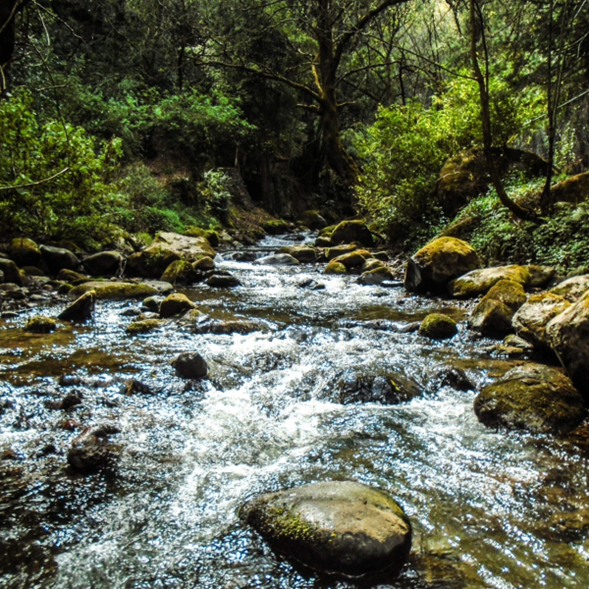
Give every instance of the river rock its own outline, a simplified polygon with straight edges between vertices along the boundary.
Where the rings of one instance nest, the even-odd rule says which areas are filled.
[[[572,305],[550,321],[546,328],[546,333],[553,349],[557,352],[574,384],[585,399],[589,403],[589,293],[586,293],[578,302]]]
[[[191,322],[191,332],[201,334],[209,333],[216,334],[231,334],[233,333],[246,334],[265,329],[265,324],[250,320],[228,320],[212,319],[208,319],[200,320]]]
[[[191,262],[184,260],[176,260],[169,265],[163,273],[160,280],[174,284],[191,284],[198,281],[198,275]]]
[[[23,278],[21,273],[18,267],[14,261],[4,258],[0,258],[0,269],[4,275],[4,282],[9,283],[15,284],[19,286],[23,286]]]
[[[40,250],[44,261],[49,271],[53,274],[57,274],[63,269],[65,269],[74,271],[81,267],[81,262],[75,254],[66,248],[54,247],[53,246],[41,245]]]
[[[300,223],[312,230],[320,230],[325,228],[328,224],[324,217],[316,210],[308,210],[303,212],[299,219]]]
[[[142,308],[150,312],[159,313],[160,308],[161,304],[165,299],[165,297],[161,295],[156,295],[145,298],[142,302]]]
[[[369,272],[369,271],[381,268],[387,268],[382,260],[371,258],[366,259],[361,268],[361,272]],[[372,256],[372,254],[369,255]]]
[[[352,221],[343,221],[336,226],[330,237],[331,243],[335,245],[344,244],[348,244],[353,242],[357,242],[366,247],[372,247],[374,244],[374,239],[372,234],[364,222],[357,220]]]
[[[428,244],[409,259],[407,266],[404,280],[406,289],[413,292],[443,291],[451,280],[480,267],[480,261],[474,249],[467,243],[459,239],[448,237],[441,237]]]
[[[334,259],[343,255],[351,253],[359,249],[358,245],[348,244],[333,247],[329,247],[324,253],[326,260],[330,261]]]
[[[561,296],[550,292],[544,292],[530,296],[526,303],[516,312],[512,319],[512,324],[518,336],[529,342],[536,348],[546,350],[550,348],[550,344],[546,332],[546,326],[551,320],[569,307],[571,303]]]
[[[207,285],[214,288],[231,288],[236,287],[241,285],[241,283],[237,277],[231,275],[225,274],[212,274],[207,281]]]
[[[212,257],[208,256],[204,256],[192,264],[193,269],[197,272],[206,272],[211,271],[215,269],[215,263]]]
[[[131,336],[149,333],[158,329],[164,325],[165,321],[154,317],[152,318],[145,318],[141,317],[136,320],[132,322],[127,326],[125,330],[127,334]]]
[[[358,576],[369,575],[385,571],[398,572],[406,562],[410,551],[412,531],[410,522],[399,505],[384,491],[351,481],[334,481],[306,485],[283,491],[261,495],[244,505],[240,511],[241,517],[262,535],[274,550],[287,558],[319,572]]]
[[[65,268],[60,270],[57,276],[57,280],[63,281],[70,284],[75,285],[90,281],[91,279],[81,273]]]
[[[366,258],[370,256],[370,252],[366,250],[356,250],[350,253],[347,253],[332,259],[331,262],[343,264],[347,270],[349,270],[361,267],[365,262]]]
[[[301,263],[296,258],[291,255],[287,253],[279,253],[262,257],[255,260],[255,264],[264,265],[298,265]]]
[[[184,294],[180,293],[174,293],[165,298],[160,305],[159,312],[162,318],[172,317],[172,316],[181,314],[195,307],[194,303]]]
[[[318,252],[315,248],[306,246],[294,246],[290,247],[281,248],[281,252],[289,254],[300,262],[306,264],[315,262],[318,256]]]
[[[589,275],[584,275],[580,276],[575,276],[564,281],[552,288],[549,292],[562,297],[572,303],[577,302],[589,289]]]
[[[187,379],[201,379],[206,377],[208,372],[208,365],[204,358],[199,354],[195,352],[183,352],[173,361],[172,365],[176,369],[176,373],[182,378]]]
[[[488,427],[504,427],[508,429],[519,429],[537,433],[565,434],[580,424],[586,414],[583,399],[569,378],[560,371],[550,367],[538,364],[525,364],[509,370],[501,379],[483,389],[475,399],[474,409],[479,421]]]
[[[264,222],[262,226],[264,231],[270,235],[278,235],[286,233],[289,231],[289,226],[287,222],[281,219],[275,219]]]
[[[27,322],[24,329],[29,332],[33,333],[42,334],[47,334],[52,332],[56,330],[57,326],[55,319],[41,315],[30,318]]]
[[[127,271],[128,275],[152,278],[159,278],[169,265],[176,260],[182,260],[194,262],[206,256],[214,258],[215,251],[205,237],[194,237],[168,232],[162,232],[157,234],[152,243],[141,252],[131,255],[127,262]]]
[[[426,316],[419,327],[419,334],[430,339],[447,339],[452,337],[458,332],[456,322],[452,318],[444,314],[438,313],[433,313]]]
[[[334,386],[338,396],[337,400],[342,404],[377,403],[391,405],[409,401],[423,394],[423,389],[416,381],[400,371],[377,375],[362,375],[352,371],[347,371],[340,378]]]
[[[501,280],[495,284],[476,306],[469,320],[470,327],[483,335],[493,337],[502,337],[512,330],[512,318],[514,314],[526,301],[526,295],[521,284],[508,280]]]
[[[113,250],[100,252],[87,257],[82,261],[85,271],[90,275],[95,277],[114,276],[121,275],[125,260],[124,256],[118,251]]]
[[[346,266],[339,262],[333,260],[328,263],[324,269],[323,274],[347,274],[347,270]]]
[[[32,240],[28,238],[14,238],[10,244],[10,258],[19,266],[38,266],[42,261],[42,257],[41,252],[37,244]]]
[[[89,281],[74,287],[69,292],[69,296],[77,296],[93,290],[97,299],[104,300],[118,300],[147,297],[158,293],[157,289],[147,284],[142,283],[109,281]]]
[[[96,293],[94,290],[90,290],[82,295],[71,304],[63,311],[59,314],[58,318],[64,321],[72,322],[85,321],[92,318],[93,312],[95,307]]]
[[[394,275],[390,269],[382,265],[379,267],[377,267],[371,270],[366,271],[362,273],[358,280],[359,284],[370,285],[379,285],[387,281],[394,281]]]
[[[110,425],[100,425],[84,429],[73,441],[71,446],[67,454],[67,460],[69,464],[73,469],[82,473],[88,473],[100,469],[112,466],[118,457],[121,450],[120,446],[110,443],[109,436],[121,432],[116,426]]]

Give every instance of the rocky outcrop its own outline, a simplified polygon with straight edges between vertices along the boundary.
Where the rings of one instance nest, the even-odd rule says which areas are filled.
[[[391,496],[383,491],[350,481],[336,481],[306,485],[285,491],[261,495],[242,507],[240,516],[261,534],[273,549],[288,559],[320,572],[359,576],[373,574],[383,571],[399,571],[407,560],[410,551],[412,531],[410,522],[400,507]]]
[[[586,293],[578,302],[568,308],[549,322],[546,328],[546,333],[553,349],[557,352],[573,382],[585,399],[589,403],[589,293]]]
[[[495,284],[476,306],[469,320],[469,326],[483,335],[491,337],[502,337],[513,330],[512,325],[512,318],[514,314],[526,301],[526,295],[521,284],[508,280],[501,280]]]
[[[512,319],[512,324],[518,336],[529,342],[536,348],[542,350],[547,350],[551,348],[546,333],[546,326],[552,319],[567,309],[572,304],[562,297],[551,292],[545,292],[530,296],[526,303],[516,312]]]
[[[356,242],[366,247],[372,247],[374,244],[374,239],[372,234],[364,222],[356,220],[352,221],[343,221],[336,226],[330,237],[331,244],[335,245],[344,244],[349,244],[353,242]]]
[[[419,327],[419,334],[430,339],[434,339],[438,340],[452,338],[457,332],[457,326],[455,321],[450,317],[444,314],[438,313],[433,313],[426,316]]]
[[[580,424],[586,414],[583,399],[569,378],[557,369],[537,364],[525,364],[509,371],[500,379],[494,383],[485,387],[475,399],[474,410],[479,420],[488,427],[503,427],[509,429],[519,429],[537,433],[547,433],[562,434],[570,431]]]
[[[428,244],[409,259],[407,266],[404,280],[406,289],[413,292],[439,292],[445,289],[450,281],[480,267],[480,260],[472,247],[464,241],[449,237],[441,237]]]

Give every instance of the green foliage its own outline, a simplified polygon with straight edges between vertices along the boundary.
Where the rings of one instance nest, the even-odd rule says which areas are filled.
[[[22,91],[0,103],[0,182],[2,189],[0,204],[0,230],[6,233],[19,232],[39,238],[66,239],[85,241],[84,245],[91,247],[106,237],[112,229],[111,212],[116,203],[116,195],[110,190],[109,181],[116,169],[121,154],[120,143],[117,139],[99,144],[81,128],[51,120],[40,123],[32,109],[32,99],[29,93]]]
[[[222,219],[226,222],[231,202],[231,194],[229,184],[230,179],[223,170],[210,170],[205,172],[203,181],[199,183],[198,190],[206,212],[215,217]]]

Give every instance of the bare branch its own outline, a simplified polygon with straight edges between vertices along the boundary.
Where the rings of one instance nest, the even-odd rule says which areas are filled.
[[[48,182],[53,180],[69,171],[69,166],[59,172],[49,177],[42,180],[30,183],[13,186],[4,186],[0,187],[0,191],[6,191],[15,189],[28,188],[40,185]]]

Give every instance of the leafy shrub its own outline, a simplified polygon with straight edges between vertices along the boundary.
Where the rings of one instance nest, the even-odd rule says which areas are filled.
[[[40,122],[32,109],[32,97],[28,92],[19,91],[11,99],[0,102],[0,182],[2,189],[0,203],[0,230],[9,234],[17,232],[43,239],[72,239],[92,248],[112,231],[112,213],[118,196],[110,189],[109,180],[117,169],[121,153],[120,142],[115,139],[99,144],[81,128],[52,120]]]

